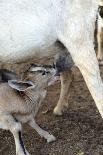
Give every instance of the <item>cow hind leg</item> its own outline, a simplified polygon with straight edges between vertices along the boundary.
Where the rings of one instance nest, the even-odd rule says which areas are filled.
[[[71,71],[65,71],[60,74],[61,86],[61,91],[59,100],[56,107],[54,109],[54,114],[57,115],[62,115],[64,109],[68,107],[68,103],[69,93],[70,87],[72,83],[72,79],[73,75],[72,75]]]
[[[102,80],[100,76],[100,73],[98,63],[94,49],[94,47],[92,43],[92,42],[93,41],[89,42],[89,46],[88,43],[82,44],[82,45],[78,47],[78,44],[76,48],[75,44],[76,45],[75,43],[73,48],[73,45],[69,50],[75,63],[75,64],[80,70],[88,87],[91,94],[100,113],[103,119],[103,84]]]

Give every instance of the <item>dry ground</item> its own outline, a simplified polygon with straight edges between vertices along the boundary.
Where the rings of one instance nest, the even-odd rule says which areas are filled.
[[[57,139],[56,142],[49,144],[43,139],[39,137],[39,135],[32,129],[27,126],[25,128],[27,129],[23,131],[23,137],[25,145],[28,150],[31,154],[32,155],[103,155],[103,121],[98,111],[90,94],[82,77],[80,73],[76,68],[75,70],[75,76],[73,85],[71,89],[70,98],[68,102],[69,102],[69,107],[65,112],[63,116],[59,117],[57,117],[52,114],[54,106],[55,106],[59,97],[60,87],[60,83],[56,84],[55,85],[55,86],[50,87],[48,91],[48,95],[43,104],[39,112],[36,120],[40,126],[55,135]],[[0,131],[0,155],[15,155],[15,149],[14,140],[12,135],[9,131],[1,130]],[[103,78],[103,67],[101,67],[101,74]],[[49,111],[45,114],[41,113],[46,110],[48,110]]]

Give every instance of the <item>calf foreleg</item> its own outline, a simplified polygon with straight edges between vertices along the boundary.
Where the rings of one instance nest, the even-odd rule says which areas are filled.
[[[48,143],[56,140],[56,139],[53,135],[48,133],[48,132],[40,128],[36,122],[35,121],[33,117],[29,123],[29,125],[37,131],[40,136],[45,138],[46,139]]]

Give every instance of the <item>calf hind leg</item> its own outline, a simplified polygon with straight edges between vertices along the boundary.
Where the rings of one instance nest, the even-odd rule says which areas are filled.
[[[14,137],[16,148],[16,155],[29,155],[29,153],[27,152],[23,143],[21,132],[21,123],[17,122],[12,116],[8,114],[9,115],[5,115],[1,114],[0,121],[2,124],[2,128],[8,130],[10,130]]]

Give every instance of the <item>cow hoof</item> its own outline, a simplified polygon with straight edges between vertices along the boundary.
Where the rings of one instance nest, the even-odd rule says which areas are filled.
[[[57,107],[55,107],[53,113],[55,115],[61,116],[62,114],[62,110]]]
[[[52,135],[50,135],[47,140],[48,143],[56,141],[56,138]]]

